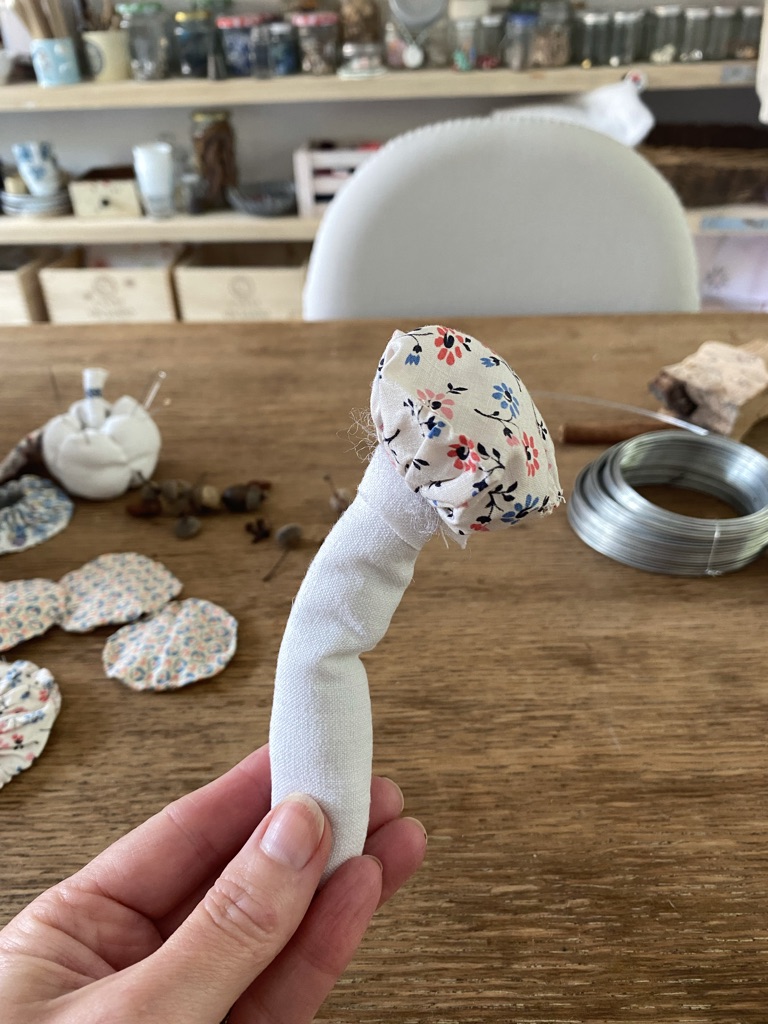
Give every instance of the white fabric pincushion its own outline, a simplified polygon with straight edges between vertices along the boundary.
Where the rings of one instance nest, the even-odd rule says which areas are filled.
[[[49,470],[71,495],[96,500],[106,500],[122,496],[128,489],[152,477],[157,462],[161,443],[160,433],[154,421],[140,403],[127,395],[110,404],[103,398],[102,389],[108,373],[104,369],[90,368],[83,372],[85,397],[71,406],[68,412],[52,419],[43,427],[42,442],[43,458]]]
[[[368,823],[372,753],[372,724],[366,672],[359,655],[372,649],[383,636],[412,576],[417,555],[430,536],[444,524],[462,545],[470,533],[514,524],[532,512],[550,512],[563,500],[548,431],[523,384],[506,363],[468,335],[432,325],[407,334],[395,332],[380,363],[372,391],[371,409],[379,441],[355,499],[325,540],[308,571],[291,610],[278,657],[270,733],[273,805],[295,790],[305,792],[318,801],[331,821],[334,843],[325,878],[344,861],[362,851]]]

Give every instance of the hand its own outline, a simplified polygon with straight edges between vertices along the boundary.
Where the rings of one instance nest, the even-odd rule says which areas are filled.
[[[305,1024],[311,1020],[352,957],[377,906],[390,897],[422,863],[426,841],[423,828],[415,819],[401,818],[402,794],[392,781],[373,777],[369,832],[364,855],[344,863],[316,893],[330,850],[330,826],[315,802],[307,797],[289,798],[270,812],[269,750],[263,746],[218,780],[176,801],[103,852],[74,876],[44,892],[0,932],[0,1004],[4,1024],[218,1024],[231,1008],[229,1024]]]

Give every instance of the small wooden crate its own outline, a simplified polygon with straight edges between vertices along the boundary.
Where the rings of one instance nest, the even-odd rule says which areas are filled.
[[[50,320],[56,323],[146,322],[151,323],[176,321],[177,315],[172,278],[172,266],[124,268],[89,268],[84,265],[84,254],[80,248],[69,252],[40,271],[40,280]]]
[[[138,187],[134,176],[133,169],[129,164],[92,169],[76,180],[69,182],[68,187],[69,194],[75,216],[82,217],[116,218],[121,217],[139,217],[143,215]]]
[[[302,292],[310,248],[309,243],[245,243],[198,246],[184,257],[174,269],[174,279],[181,320],[193,322],[251,321],[302,319]]]
[[[302,217],[320,217],[332,199],[351,177],[355,170],[377,150],[379,143],[362,143],[357,145],[333,146],[311,142],[294,151],[293,158],[294,176],[298,214]]]
[[[50,254],[31,258],[14,270],[0,270],[0,322],[4,325],[19,325],[46,321],[48,317],[40,281],[39,274],[52,258]]]

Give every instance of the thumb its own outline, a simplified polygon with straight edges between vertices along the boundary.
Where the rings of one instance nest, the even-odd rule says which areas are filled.
[[[317,887],[330,852],[331,830],[318,804],[309,796],[294,794],[287,797],[268,814],[195,909],[159,950],[126,973],[130,975],[126,997],[131,1003],[150,1010],[152,1020],[220,1021],[246,988],[273,961],[302,921]]]

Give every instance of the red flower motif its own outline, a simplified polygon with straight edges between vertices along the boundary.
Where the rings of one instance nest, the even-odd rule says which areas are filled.
[[[454,400],[446,397],[443,393],[435,393],[428,389],[417,390],[417,395],[424,404],[428,405],[431,411],[444,417],[448,420],[452,419],[453,413]]]
[[[470,525],[470,529],[477,532],[489,532],[489,529],[487,525],[475,522]]]
[[[50,695],[49,691],[45,690],[41,690],[38,694],[38,698],[40,702],[45,702],[49,699]]]
[[[534,476],[540,467],[538,459],[539,452],[535,445],[534,439],[524,432],[523,435],[523,441],[527,462],[527,476]]]
[[[451,445],[448,450],[448,457],[454,459],[453,464],[456,469],[460,469],[466,471],[472,471],[477,468],[480,458],[473,441],[463,435],[460,435],[457,442]]]
[[[450,367],[454,364],[456,360],[462,356],[462,346],[465,340],[463,336],[459,334],[454,330],[444,327],[437,327],[438,336],[435,340],[435,346],[439,348],[438,360],[444,360]]]

